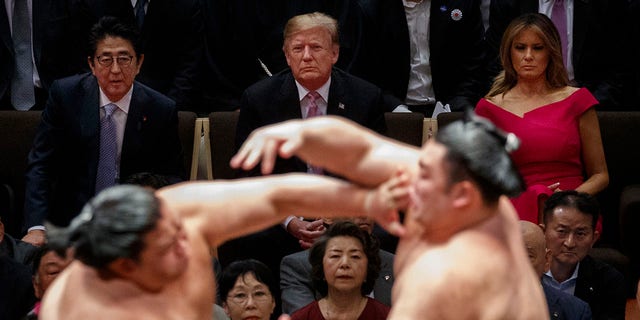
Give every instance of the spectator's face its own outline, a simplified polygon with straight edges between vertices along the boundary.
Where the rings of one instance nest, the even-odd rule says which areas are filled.
[[[537,33],[530,29],[524,29],[519,35],[515,37],[511,47],[511,56],[513,67],[518,75],[518,79],[528,80],[540,78],[544,79],[547,66],[549,62],[549,50],[544,43],[541,37]]]
[[[67,254],[64,258],[60,256],[53,251],[49,251],[42,256],[36,273],[33,279],[33,283],[35,294],[38,299],[41,299],[47,289],[55,279],[72,261],[71,254]]]
[[[598,232],[593,229],[591,216],[580,212],[577,209],[559,206],[553,209],[553,213],[545,227],[545,235],[548,249],[552,252],[552,264],[559,264],[568,267],[573,267],[586,256],[598,237]]]
[[[323,260],[323,268],[326,281],[331,293],[331,288],[344,292],[355,290],[359,291],[366,278],[367,274],[368,259],[359,240],[353,237],[345,236],[337,236],[328,240]]]
[[[231,320],[243,320],[247,319],[264,320],[268,320],[275,307],[275,301],[267,285],[257,280],[252,272],[242,275],[237,278],[233,288],[229,292],[226,301],[223,302],[223,307]]]
[[[330,33],[325,29],[321,27],[315,27],[309,29],[297,32],[293,34],[286,40],[284,49],[287,62],[296,80],[309,90],[316,90],[324,84],[330,78],[332,66],[336,63],[338,58],[339,46],[332,43]]]
[[[136,75],[138,74],[143,61],[143,56],[137,59],[135,51],[131,42],[122,38],[107,36],[106,38],[98,42],[94,56],[89,58],[89,64],[92,72],[96,77],[100,87],[111,101],[116,102],[123,98],[125,94],[129,91],[134,81]]]

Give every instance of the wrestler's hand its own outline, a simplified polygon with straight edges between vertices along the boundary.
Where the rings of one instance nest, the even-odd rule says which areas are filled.
[[[230,166],[236,169],[241,168],[245,170],[249,170],[253,168],[261,161],[261,174],[271,174],[278,155],[284,158],[288,158],[292,156],[302,143],[302,132],[303,126],[301,120],[291,120],[281,123],[263,127],[255,130],[243,144],[239,151],[230,161]]]
[[[400,224],[398,210],[405,210],[409,207],[410,199],[409,193],[410,187],[410,181],[407,172],[403,169],[399,169],[394,176],[387,181],[380,185],[375,189],[369,192],[365,201],[365,207],[367,215],[375,219],[377,223],[391,233],[399,237],[403,236],[405,232],[405,227]]]
[[[296,219],[292,219],[287,226],[287,231],[299,240],[299,244],[303,249],[307,249],[311,247],[317,238],[324,234],[325,228],[323,223],[323,219],[318,219],[314,221],[303,221]]]
[[[35,246],[40,246],[44,245],[46,241],[46,237],[45,232],[44,230],[39,230],[35,229],[37,230],[32,230],[27,233],[22,239],[22,241],[29,243]]]

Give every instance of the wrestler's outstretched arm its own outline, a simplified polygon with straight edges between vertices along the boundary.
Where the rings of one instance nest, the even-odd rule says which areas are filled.
[[[250,169],[261,163],[261,169],[263,174],[271,173],[277,156],[287,158],[295,155],[307,162],[324,168],[328,171],[345,177],[353,182],[369,186],[377,185],[392,177],[399,167],[404,167],[407,171],[416,170],[419,154],[419,149],[379,135],[349,120],[340,117],[330,116],[325,116],[304,120],[292,120],[261,128],[252,133],[231,161],[231,166],[237,168]]]
[[[398,197],[397,193],[391,193],[386,185],[378,189],[367,189],[333,178],[304,174],[287,174],[275,176],[210,182],[191,182],[179,184],[158,190],[157,194],[165,206],[182,216],[186,224],[195,225],[206,238],[210,246],[217,246],[230,239],[261,230],[278,222],[288,215],[297,215],[311,217],[326,217],[369,216],[392,234],[402,236],[404,231],[400,223],[395,200],[391,197]],[[404,180],[396,183],[408,184]]]

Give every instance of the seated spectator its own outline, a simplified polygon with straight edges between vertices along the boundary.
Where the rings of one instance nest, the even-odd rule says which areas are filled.
[[[625,319],[626,300],[625,289],[623,276],[619,271],[603,262],[594,259],[587,254],[599,237],[599,233],[595,228],[600,212],[596,199],[587,194],[571,190],[556,192],[545,202],[544,213],[544,228],[547,247],[551,252],[551,260],[550,269],[543,275],[543,283],[577,297],[589,304],[593,315],[593,319]]]
[[[139,172],[141,173],[136,173],[129,176],[122,181],[123,184],[132,184],[150,188],[150,189],[155,190],[159,189],[166,186],[170,185],[170,183],[166,177],[162,175],[157,174],[148,172]]]
[[[574,296],[561,291],[543,283],[543,288],[547,303],[549,314],[556,319],[579,319],[588,320],[592,319],[591,311],[588,304]],[[550,252],[546,247],[545,237],[541,227],[528,221],[521,220],[520,224],[526,249],[537,276],[542,280],[542,276],[548,269],[549,264]]]
[[[87,60],[92,72],[61,79],[54,82],[28,158],[25,199],[25,223],[28,233],[22,240],[37,245],[44,244],[45,234],[43,224],[45,220],[59,226],[66,226],[80,211],[86,202],[101,190],[118,183],[123,178],[137,172],[150,171],[166,175],[176,182],[180,180],[184,173],[181,148],[178,132],[178,118],[175,103],[167,97],[135,80],[145,59],[138,46],[138,31],[112,17],[104,17],[91,29],[90,40],[91,53]]]
[[[532,13],[523,15],[513,20],[505,32],[500,51],[500,55],[504,69],[496,79],[490,92],[477,103],[476,113],[491,120],[497,127],[517,135],[521,142],[520,148],[513,153],[513,160],[526,183],[526,190],[512,201],[521,220],[539,223],[544,202],[554,191],[571,190],[596,194],[603,190],[608,184],[609,179],[595,106],[599,103],[586,88],[571,87],[563,61],[559,34],[550,19],[542,14]]]
[[[38,250],[37,246],[34,246],[29,243],[16,239],[9,235],[5,233],[4,225],[0,216],[0,255],[4,255],[8,256],[12,258],[17,262],[31,268],[34,258]]]
[[[275,299],[273,295],[277,285],[271,272],[265,264],[256,260],[251,259],[235,261],[225,268],[221,276],[219,288],[224,310],[231,320],[241,320],[245,319],[268,320],[275,309]]]
[[[63,250],[55,250],[47,245],[46,244],[40,248],[34,260],[32,281],[35,294],[35,297],[39,300],[41,300],[45,292],[61,271],[65,269],[72,261],[72,254]],[[40,308],[40,301],[38,301],[33,308],[27,315],[26,320],[37,320]]]
[[[309,261],[309,249],[283,257],[280,269],[280,286],[281,292],[283,313],[290,314],[312,302],[317,298],[322,297],[314,289],[311,278],[312,266]],[[393,254],[383,250],[378,251],[381,263],[380,271],[372,290],[368,295],[386,305],[391,306],[391,289],[393,285]],[[359,217],[351,220],[363,230],[371,235],[375,223],[371,219],[364,217]],[[325,219],[325,224],[329,224],[330,219]]]
[[[324,235],[314,244],[309,253],[309,261],[312,266],[312,279],[314,287],[323,298],[313,302],[293,313],[292,320],[314,320],[335,319],[339,314],[341,318],[350,319],[385,320],[390,310],[389,307],[367,296],[372,291],[380,270],[380,261],[378,243],[373,241],[369,234],[350,221],[340,221],[329,227]]]
[[[36,300],[31,282],[31,273],[28,267],[16,261],[12,257],[0,253],[0,318],[4,320],[18,320],[25,316],[34,304]]]

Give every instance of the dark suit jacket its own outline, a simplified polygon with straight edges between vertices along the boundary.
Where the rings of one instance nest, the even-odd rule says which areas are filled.
[[[20,320],[27,314],[36,301],[33,287],[31,279],[31,273],[28,267],[19,263],[10,257],[5,255],[0,255],[0,285],[0,314],[0,318],[4,320]]]
[[[141,31],[139,45],[139,51],[145,54],[145,59],[139,74],[136,79],[141,82],[173,99],[180,109],[191,110],[198,101],[200,92],[199,81],[199,75],[204,46],[203,25],[203,15],[199,0],[154,0],[149,3]],[[108,15],[114,16],[128,23],[135,24],[134,12],[130,0],[91,0],[92,9],[97,17]]]
[[[587,255],[580,263],[575,291],[574,295],[589,304],[593,315],[593,319],[599,320],[600,319],[618,319],[623,320],[625,316],[626,300],[624,279],[622,274],[613,267],[603,262],[596,260]]]
[[[33,0],[32,18],[33,22],[33,50],[36,67],[44,90],[48,90],[52,82],[56,79],[83,72],[88,71],[87,54],[84,46],[87,42],[88,33],[93,22],[93,17],[84,0]],[[13,75],[15,60],[12,39],[7,14],[5,7],[1,5],[0,10],[0,99],[9,93],[11,79]]]
[[[293,75],[289,69],[263,80],[248,88],[243,94],[236,134],[236,145],[240,146],[252,131],[262,126],[281,122],[292,119],[301,119],[302,116],[298,92]],[[342,116],[373,130],[383,133],[385,129],[384,115],[385,109],[381,89],[363,80],[350,75],[334,67],[332,72],[327,114]],[[296,158],[286,160],[278,159],[273,173],[306,172],[307,166]]]
[[[309,261],[309,249],[283,257],[280,269],[280,284],[282,299],[283,313],[292,314],[297,310],[320,298],[313,288],[311,277],[311,271],[312,267]],[[380,249],[381,267],[380,273],[374,285],[374,298],[388,306],[391,306],[391,290],[394,282],[393,271],[393,264],[394,254]]]
[[[437,100],[450,104],[452,110],[461,110],[468,107],[473,108],[480,97],[484,95],[483,86],[485,80],[484,65],[485,53],[484,32],[479,0],[460,0],[450,1],[436,0],[431,2],[430,19],[429,23],[430,33],[430,40],[429,44],[431,69],[434,93]],[[393,0],[386,4],[383,14],[388,16],[386,20],[389,25],[385,29],[395,34],[386,38],[397,40],[392,42],[395,58],[389,53],[386,58],[390,61],[402,61],[404,73],[401,78],[394,78],[398,85],[402,84],[404,91],[399,98],[404,101],[408,84],[410,59],[409,46],[410,46],[408,29],[403,2]],[[462,12],[462,18],[457,21],[452,18],[452,12],[455,8]],[[383,48],[387,46],[386,42],[380,44]],[[380,75],[385,78],[390,75]]]
[[[25,227],[41,224],[46,218],[55,224],[65,226],[78,214],[84,204],[94,195],[100,140],[99,88],[96,78],[90,73],[57,80],[52,86],[50,97],[44,110],[28,160],[25,201]],[[181,147],[177,131],[178,121],[175,103],[163,95],[135,81],[124,135],[120,166],[120,177],[124,178],[134,173],[146,171],[175,177],[181,177],[183,172]]]
[[[572,319],[573,320],[591,320],[592,318],[591,311],[589,305],[576,297],[554,288],[544,284],[542,284],[547,303],[550,316],[551,319],[566,320]]]
[[[622,83],[627,76],[626,65],[630,51],[624,44],[628,39],[623,38],[625,33],[623,25],[625,14],[625,4],[623,0],[574,0],[573,41],[572,61],[577,86],[588,88],[600,103],[600,107],[607,108],[618,107],[622,102]],[[487,31],[487,37],[490,77],[492,78],[502,69],[499,63],[499,49],[502,36],[508,25],[513,19],[524,13],[538,12],[538,0],[492,0],[490,11],[490,25]]]

